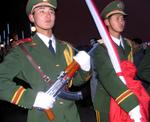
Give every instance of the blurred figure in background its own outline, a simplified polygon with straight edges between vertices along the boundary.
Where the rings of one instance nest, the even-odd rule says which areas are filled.
[[[138,67],[141,61],[142,60],[145,53],[145,50],[142,45],[143,42],[142,39],[138,38],[133,38],[132,40],[132,44],[133,58],[133,62],[136,66],[137,67]]]
[[[146,89],[150,96],[150,46],[147,46],[146,51],[145,49],[145,54],[143,58],[140,62],[139,66],[138,67],[138,75],[137,73],[138,78],[140,78],[144,83],[144,85]]]

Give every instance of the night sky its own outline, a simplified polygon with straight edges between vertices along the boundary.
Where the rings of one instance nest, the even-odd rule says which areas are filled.
[[[84,0],[58,0],[58,9],[56,13],[56,21],[54,31],[55,35],[59,38],[66,41],[71,42],[75,46],[84,45],[88,45],[91,38],[100,38],[93,20],[91,16]],[[123,34],[125,37],[132,38],[138,37],[140,38],[144,41],[150,41],[150,14],[149,16],[150,9],[149,4],[150,6],[150,0],[123,0],[125,4],[126,8],[126,13],[128,13],[128,16],[126,22],[126,26],[125,30]],[[30,31],[29,28],[29,22],[25,12],[25,8],[27,1],[28,0],[12,0],[3,2],[5,3],[0,5],[4,7],[3,9],[1,6],[0,11],[1,18],[0,21],[0,34],[3,35],[3,30],[6,29],[7,23],[11,24],[10,25],[10,33],[17,31],[19,34],[23,30],[25,34],[25,37],[29,36]],[[106,4],[107,4],[113,0],[95,0],[95,2],[100,13]]]

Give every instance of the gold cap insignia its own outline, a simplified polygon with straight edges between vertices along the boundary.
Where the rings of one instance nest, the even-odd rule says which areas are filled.
[[[117,4],[117,7],[121,9],[124,9],[124,4],[121,2]]]

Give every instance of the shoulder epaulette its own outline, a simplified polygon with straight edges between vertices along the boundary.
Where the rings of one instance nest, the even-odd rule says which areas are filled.
[[[73,50],[73,47],[71,43],[64,41],[60,40],[60,42],[61,44],[66,45],[72,48]]]
[[[97,40],[97,42],[101,43],[99,44],[104,44],[104,41],[101,39]]]
[[[60,40],[60,42],[64,45],[71,45],[71,43],[64,41]]]
[[[14,47],[15,47],[21,44],[29,42],[32,42],[32,38],[23,38],[25,39],[21,39],[15,42],[13,46]]]
[[[123,41],[124,39],[131,48],[132,46],[132,40],[128,38],[125,38],[124,36]]]

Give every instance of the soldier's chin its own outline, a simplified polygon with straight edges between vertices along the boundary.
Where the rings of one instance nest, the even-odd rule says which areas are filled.
[[[124,31],[124,27],[123,29],[120,29],[119,31],[120,33]]]

